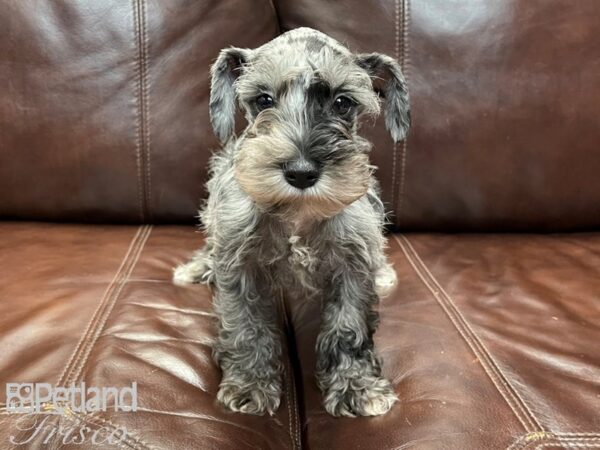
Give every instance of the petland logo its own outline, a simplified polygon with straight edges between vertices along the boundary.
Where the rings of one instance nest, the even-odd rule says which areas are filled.
[[[73,384],[69,387],[55,387],[47,383],[6,383],[6,411],[10,413],[21,413],[28,414],[35,413],[62,414],[67,410],[77,413],[89,413],[110,410],[114,411],[129,412],[137,410],[137,383],[133,382],[131,386],[122,388],[110,387],[87,387],[83,382],[78,385]]]
[[[6,412],[20,415],[15,423],[17,433],[9,436],[10,443],[14,446],[30,446],[36,439],[46,445],[58,446],[65,445],[106,445],[122,447],[127,440],[131,438],[127,429],[123,426],[117,426],[95,416],[87,416],[88,412],[111,411],[129,412],[137,410],[137,383],[133,382],[131,386],[122,388],[108,387],[86,387],[85,383],[68,387],[55,387],[47,383],[7,383],[6,388]],[[54,415],[62,415],[56,422]],[[96,417],[95,423],[92,417]]]

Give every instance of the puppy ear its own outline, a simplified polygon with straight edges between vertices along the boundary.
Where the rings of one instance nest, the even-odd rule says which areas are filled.
[[[394,142],[398,142],[404,139],[407,135],[411,120],[410,116],[409,97],[406,82],[399,65],[396,60],[386,55],[377,53],[370,53],[368,54],[358,54],[357,59],[358,65],[368,72],[372,79],[374,89],[384,98],[384,114],[386,127],[390,133]]]
[[[247,62],[250,51],[251,50],[231,47],[221,51],[216,61],[211,67],[211,84],[209,109],[210,115],[210,119],[214,132],[222,143],[226,142],[228,138],[232,136],[234,132],[236,105],[235,82],[243,69],[243,65]]]

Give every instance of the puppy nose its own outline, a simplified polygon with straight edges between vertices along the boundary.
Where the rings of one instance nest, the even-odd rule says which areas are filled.
[[[319,169],[312,163],[305,160],[297,160],[299,161],[294,161],[285,165],[283,169],[286,181],[291,185],[299,189],[305,189],[314,185],[318,181],[319,175]]]

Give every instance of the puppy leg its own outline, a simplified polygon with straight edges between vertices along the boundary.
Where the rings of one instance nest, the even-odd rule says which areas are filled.
[[[197,283],[211,283],[213,276],[211,250],[210,246],[207,244],[193,255],[189,262],[180,265],[174,269],[173,276],[173,282],[177,285],[183,285]]]
[[[317,381],[323,393],[323,403],[326,410],[334,416],[371,416],[384,414],[391,408],[397,397],[389,381],[382,377],[380,364],[374,352],[373,334],[377,325],[378,316],[373,307],[377,300],[374,279],[368,270],[350,270],[346,267],[338,270],[332,278],[333,282],[323,306],[321,331],[317,341]]]
[[[218,272],[215,279],[216,285],[215,308],[220,321],[218,338],[213,350],[215,359],[222,369],[222,379],[217,396],[218,401],[231,410],[243,413],[262,415],[266,412],[272,415],[279,407],[282,390],[281,383],[281,343],[277,328],[277,309],[273,303],[272,299],[260,294],[257,287],[266,285],[253,278],[256,271],[244,265],[231,270]]]

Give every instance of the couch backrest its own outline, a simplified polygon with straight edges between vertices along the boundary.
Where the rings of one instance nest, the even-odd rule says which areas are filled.
[[[282,29],[310,25],[347,42],[351,47],[367,50],[376,47],[397,57],[404,67],[410,89],[413,127],[406,141],[395,148],[383,137],[377,137],[377,164],[386,165],[380,173],[389,183],[386,195],[400,228],[440,230],[526,230],[549,231],[580,229],[600,229],[600,32],[600,2],[593,0],[512,0],[492,1],[470,0],[405,0],[328,2],[317,0],[282,0],[277,4]],[[394,154],[391,164],[384,154]]]
[[[272,39],[278,32],[275,10],[269,1],[227,0],[78,0],[20,0],[3,2],[0,17],[0,213],[3,217],[118,222],[164,222],[193,221],[203,192],[208,156],[218,147],[208,120],[208,69],[221,48],[231,45],[254,47]]]
[[[204,0],[120,1],[23,0],[4,3],[0,21],[0,216],[60,220],[142,222],[191,221],[203,192],[208,156],[218,147],[208,121],[208,68],[222,46],[257,46],[287,29],[307,25],[333,35],[357,51],[381,51],[396,57],[405,69],[411,95],[413,126],[407,141],[394,147],[380,121],[364,130],[375,145],[372,157],[394,220],[403,229],[454,230],[547,230],[600,229],[600,32],[600,4],[595,0],[513,0],[483,2],[479,0],[275,0]]]

